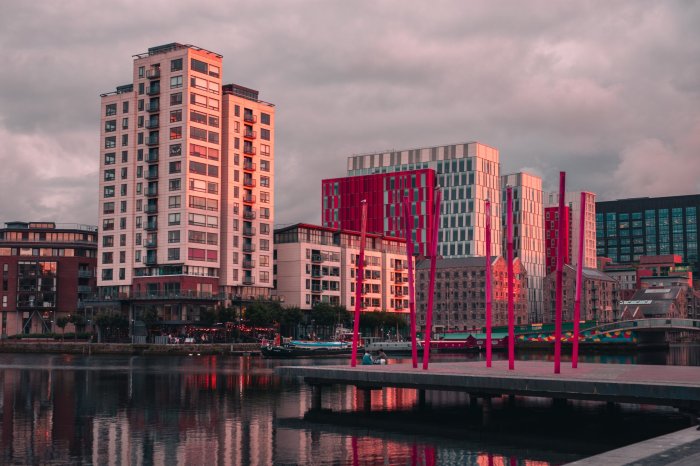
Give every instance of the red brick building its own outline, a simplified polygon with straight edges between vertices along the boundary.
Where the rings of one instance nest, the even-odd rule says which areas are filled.
[[[21,333],[47,333],[60,331],[56,325],[56,319],[74,314],[84,316],[84,299],[94,294],[96,287],[96,275],[97,227],[81,225],[57,225],[51,222],[8,222],[0,232],[0,310],[2,314],[0,328],[3,337]],[[72,331],[70,324],[65,330]]]
[[[546,264],[546,273],[549,274],[556,270],[556,263],[558,254],[557,249],[558,227],[558,207],[548,207],[544,209],[545,213],[545,242]],[[570,207],[564,206],[564,229],[565,235],[564,240],[566,244],[565,249],[567,253],[564,259],[564,264],[571,264],[572,260],[571,225],[570,220],[571,214]]]

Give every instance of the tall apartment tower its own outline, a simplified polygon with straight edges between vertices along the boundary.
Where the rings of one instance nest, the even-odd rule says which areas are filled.
[[[513,174],[505,175],[501,177],[502,197],[502,219],[503,243],[504,247],[503,254],[506,258],[507,231],[506,224],[506,187],[511,186],[513,190],[513,234],[514,257],[519,258],[527,273],[527,285],[528,317],[530,322],[541,322],[543,307],[543,297],[542,292],[546,275],[545,266],[545,253],[542,178],[528,173],[521,172]]]
[[[221,86],[222,55],[193,46],[172,43],[148,49],[147,53],[135,55],[133,66],[133,82],[101,96],[101,142],[100,157],[98,285],[103,293],[129,301],[135,319],[147,308],[154,308],[165,321],[196,321],[200,310],[215,306],[224,292],[231,295],[269,296],[271,287],[273,117],[274,107],[257,99],[257,91],[234,85]]]
[[[597,265],[596,257],[596,210],[595,193],[585,192],[586,212],[584,227],[584,260],[583,267],[595,269]],[[565,192],[565,206],[568,207],[569,234],[568,249],[568,255],[571,259],[571,263],[574,267],[578,262],[578,253],[581,204],[581,192]],[[547,212],[552,212],[551,208],[558,207],[559,199],[559,192],[546,194],[545,203],[545,216]],[[553,263],[551,256],[547,256],[547,263]],[[548,219],[546,217],[545,221],[553,222],[553,218]],[[552,251],[556,254],[556,246]]]
[[[485,214],[484,201],[489,198],[492,203],[492,227],[493,255],[500,255],[501,251],[500,212],[501,208],[500,195],[500,174],[499,153],[497,149],[475,142],[393,151],[350,156],[347,163],[347,176],[353,176],[395,172],[411,170],[432,169],[436,172],[438,186],[442,189],[442,200],[441,219],[438,240],[438,254],[444,257],[485,256]]]

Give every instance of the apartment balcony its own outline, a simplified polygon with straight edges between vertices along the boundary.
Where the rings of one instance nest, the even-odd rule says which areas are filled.
[[[159,145],[159,138],[157,137],[149,137],[146,141],[146,145],[150,146],[154,146]]]
[[[152,154],[149,153],[147,157],[146,158],[146,162],[149,163],[158,163],[159,161],[159,155],[158,153]]]
[[[159,95],[160,93],[160,85],[150,85],[146,90],[146,94],[150,96]]]
[[[151,238],[153,239],[149,239],[144,242],[144,246],[147,248],[156,248],[157,246],[157,238]]]
[[[244,162],[243,166],[243,170],[245,171],[254,172],[256,169],[256,164],[251,162],[247,163]]]
[[[244,135],[243,133],[244,138],[249,139],[256,139],[257,137],[257,132],[255,131],[244,131]]]
[[[145,191],[145,195],[148,197],[153,197],[158,196],[158,190],[156,187],[155,189],[151,188],[152,189],[146,189]]]
[[[161,77],[160,68],[158,67],[156,68],[152,68],[146,71],[146,75],[147,79],[157,79]]]
[[[244,118],[243,118],[246,123],[250,123],[254,124],[257,123],[257,118],[256,116],[252,114],[244,113]]]
[[[395,290],[394,296],[395,295],[397,297],[402,297],[406,296],[406,292],[405,294],[402,290]]]
[[[250,194],[246,195],[244,195],[242,200],[245,204],[246,203],[252,204],[256,202],[256,199],[254,195]]]
[[[153,256],[148,256],[145,258],[144,259],[144,264],[147,265],[156,265],[157,263],[157,258],[154,254]]]
[[[244,154],[249,155],[256,155],[256,148],[251,146],[244,146],[243,150]]]
[[[316,270],[317,269],[312,269],[311,273],[311,277],[315,278],[319,278],[323,277],[322,272],[320,269]]]
[[[155,180],[159,178],[159,175],[157,171],[152,171],[154,172],[146,172],[144,177],[145,177],[146,180]]]
[[[252,188],[256,187],[256,181],[253,179],[244,179],[243,181],[243,185],[246,187]]]
[[[247,210],[243,212],[243,218],[247,220],[254,220],[256,217],[256,212],[251,210]]]
[[[84,294],[87,293],[93,293],[94,291],[93,287],[89,286],[81,285],[80,284],[77,288],[78,293]]]
[[[251,276],[244,276],[242,279],[242,284],[245,285],[254,285],[255,283],[255,278]]]
[[[402,263],[395,263],[393,268],[394,268],[395,271],[401,271],[405,270],[405,268]]]
[[[93,278],[94,276],[94,272],[91,270],[79,270],[78,273],[78,277],[81,278]]]
[[[150,113],[159,112],[160,110],[159,102],[151,102],[147,105],[146,110]]]
[[[150,120],[146,122],[145,127],[147,129],[155,129],[159,128],[159,120]]]
[[[256,234],[256,229],[253,227],[247,227],[249,228],[244,227],[242,230],[242,235],[245,236],[255,236]]]
[[[242,248],[243,252],[249,252],[247,253],[255,252],[255,245],[253,244],[243,244]]]
[[[158,206],[156,205],[146,205],[144,209],[144,212],[147,214],[156,214],[158,211]]]
[[[153,231],[157,230],[157,222],[147,222],[144,228],[147,231]]]
[[[243,260],[242,265],[243,268],[246,269],[251,269],[255,268],[255,261],[253,260]]]
[[[311,259],[312,263],[320,263],[324,262],[323,256],[320,254],[312,254]]]
[[[322,293],[322,288],[320,284],[312,284],[311,287],[311,292],[314,293]]]

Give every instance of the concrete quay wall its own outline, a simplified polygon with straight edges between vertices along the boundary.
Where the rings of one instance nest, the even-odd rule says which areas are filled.
[[[230,355],[240,355],[245,354],[260,355],[260,346],[256,343],[210,344],[176,344],[160,345],[156,344],[102,343],[47,341],[17,341],[5,340],[0,345],[0,353],[35,353],[58,354],[128,354],[161,355],[187,355],[191,353]]]

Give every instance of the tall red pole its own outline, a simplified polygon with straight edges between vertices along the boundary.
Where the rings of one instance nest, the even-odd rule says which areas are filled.
[[[586,193],[581,192],[580,201],[579,237],[576,283],[576,291],[573,321],[574,319],[573,327],[572,368],[577,368],[578,362],[579,338],[580,306],[583,285],[582,278],[583,258],[585,235],[584,236],[585,225],[586,203]]]
[[[351,362],[351,367],[356,367],[357,363],[357,352],[359,336],[359,324],[361,311],[364,271],[364,262],[367,218],[367,204],[366,200],[361,200],[361,226],[360,249],[355,280],[356,285],[355,290],[355,307],[353,333],[352,353]]]
[[[412,232],[413,232],[413,217],[411,211],[411,206],[408,197],[404,197],[403,201],[404,229],[406,241],[406,251],[408,267],[408,280],[409,304],[410,322],[411,340],[412,344],[411,348],[413,368],[418,368],[417,349],[416,324],[415,305],[415,298],[413,260],[414,248]]]
[[[513,259],[513,198],[512,187],[508,185],[507,190],[507,271],[508,281],[507,285],[508,299],[507,311],[508,313],[508,348],[509,370],[514,370],[514,347],[515,343],[514,326],[514,282]]]
[[[563,266],[565,253],[567,245],[564,239],[565,234],[564,229],[565,224],[564,217],[565,185],[565,172],[560,172],[560,186],[559,195],[558,218],[557,258],[556,263],[556,267],[555,316],[554,372],[556,374],[560,374],[562,319],[563,295]]]
[[[489,200],[485,200],[485,218],[486,234],[486,252],[485,263],[486,267],[485,274],[486,283],[485,287],[486,323],[486,367],[492,367],[492,287],[491,258],[491,205]]]
[[[435,278],[436,270],[437,248],[441,201],[441,192],[438,188],[435,192],[432,231],[432,238],[431,247],[429,287],[428,301],[426,313],[426,326],[423,353],[423,369],[427,371],[429,362],[431,334],[432,330],[432,319],[434,299]]]

